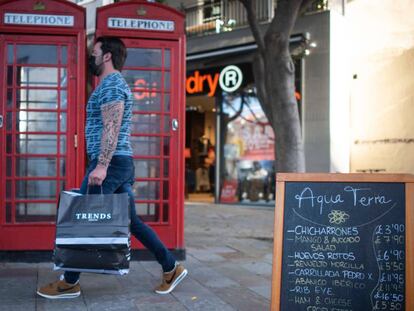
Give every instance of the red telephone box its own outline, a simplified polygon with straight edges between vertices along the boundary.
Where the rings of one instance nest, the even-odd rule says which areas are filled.
[[[0,6],[0,159],[0,251],[35,250],[52,250],[54,244],[56,205],[59,193],[62,189],[75,187],[80,184],[84,169],[84,148],[82,144],[78,145],[77,138],[83,136],[84,121],[83,108],[85,101],[85,9],[68,1],[60,0],[2,0]]]
[[[136,170],[136,178],[134,186],[137,214],[155,230],[169,249],[173,249],[177,256],[184,256],[184,219],[183,215],[184,205],[184,158],[183,154],[185,129],[184,121],[185,111],[185,46],[184,15],[168,6],[144,1],[131,1],[112,4],[98,8],[97,17],[96,37],[107,35],[120,37],[127,46],[128,56],[122,73],[133,93],[134,102],[131,141],[134,153],[134,162]],[[133,248],[143,248],[134,241]]]

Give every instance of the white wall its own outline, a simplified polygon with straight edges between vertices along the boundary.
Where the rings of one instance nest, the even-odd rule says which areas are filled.
[[[330,46],[329,63],[329,118],[330,144],[330,172],[348,173],[350,170],[350,133],[349,129],[350,123],[349,114],[350,110],[349,105],[349,58],[347,30],[348,25],[345,17],[336,11],[331,11],[330,16],[330,27],[329,42]]]
[[[346,16],[349,27],[351,68],[352,72],[349,78],[351,85],[350,99],[351,113],[351,171],[364,171],[377,170],[400,173],[414,173],[414,19],[411,15],[414,11],[414,0],[356,0],[349,3],[346,8]],[[356,75],[356,79],[352,79],[352,75]]]

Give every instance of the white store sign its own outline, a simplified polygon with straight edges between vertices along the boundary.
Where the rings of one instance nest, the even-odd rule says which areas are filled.
[[[127,29],[138,29],[145,30],[160,31],[164,31],[173,32],[175,29],[175,25],[174,21],[157,20],[141,19],[121,18],[109,17],[108,20],[108,25],[107,23],[108,28]]]
[[[74,25],[74,16],[58,15],[31,14],[13,13],[4,13],[4,24],[25,25],[48,26],[73,27]]]

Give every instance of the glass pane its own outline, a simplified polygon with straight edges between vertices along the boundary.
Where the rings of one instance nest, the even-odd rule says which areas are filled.
[[[163,198],[164,200],[168,200],[169,198],[169,183],[168,181],[164,181],[163,184]]]
[[[60,105],[61,109],[66,109],[67,107],[67,91],[65,91],[61,90],[60,93]]]
[[[132,118],[132,123],[131,128],[133,133],[160,133],[160,116],[158,115],[144,115],[134,114]]]
[[[135,194],[136,192],[135,198],[138,200],[150,200],[159,199],[159,194],[160,196],[159,189],[159,182],[155,181],[146,181],[144,182],[135,182],[133,186],[134,192]]]
[[[7,92],[7,108],[10,109],[13,107],[13,91],[10,89],[8,89]]]
[[[17,69],[17,84],[21,86],[34,86],[53,87],[57,87],[58,69],[56,68],[34,67],[28,67],[19,66]]]
[[[165,203],[163,205],[163,222],[168,222],[169,218],[169,204]]]
[[[140,137],[132,136],[131,139],[131,143],[134,155],[143,155],[141,156],[157,155],[157,157],[160,153],[160,138],[158,137]]]
[[[12,44],[8,44],[7,47],[7,60],[8,64],[12,64],[13,63],[14,55],[13,50],[13,46]]]
[[[66,87],[67,83],[67,70],[65,68],[61,68],[60,71],[60,87]]]
[[[142,91],[144,92],[133,92],[133,111],[161,111],[161,94],[159,93],[154,92],[150,93],[146,91]]]
[[[67,128],[67,114],[65,113],[61,113],[60,116],[60,131],[65,132]]]
[[[161,49],[134,48],[127,48],[127,58],[124,66],[143,67],[162,67],[161,54]]]
[[[164,139],[164,147],[163,145],[164,151],[164,156],[169,156],[170,154],[170,139],[166,137]]]
[[[57,94],[58,94],[56,90],[47,90],[25,89],[17,90],[17,101],[16,99],[17,105],[16,109],[58,109],[57,102]]]
[[[12,127],[13,121],[12,116],[12,112],[7,112],[6,115],[6,119],[4,121],[6,126],[6,130],[9,131],[11,131],[13,126]]]
[[[57,132],[57,113],[47,112],[36,112],[18,111],[16,118],[17,127],[18,131],[23,132]]]
[[[168,116],[164,116],[164,131],[165,133],[169,133],[170,131],[171,126],[170,121],[170,117]]]
[[[36,199],[56,199],[56,180],[21,180],[16,182],[16,199],[29,199],[27,200]]]
[[[164,75],[164,90],[169,91],[170,89],[170,74],[169,72],[165,72]]]
[[[12,222],[12,207],[11,203],[6,203],[6,222],[8,223]]]
[[[16,206],[16,222],[26,222],[55,221],[56,216],[56,204],[46,203],[17,203]]]
[[[169,177],[169,159],[165,160],[164,159],[164,163],[163,172],[164,172],[163,176],[165,177]]]
[[[11,66],[7,66],[7,85],[9,86],[13,86],[13,67]]]
[[[16,152],[22,154],[57,154],[57,135],[48,135],[26,134],[20,134],[16,136]],[[62,146],[62,143],[65,143],[65,138],[63,135],[61,138],[61,150],[66,150],[65,146]]]
[[[66,135],[60,135],[60,152],[61,154],[65,154],[66,152]]]
[[[51,45],[17,45],[16,48],[17,63],[22,64],[57,64],[57,46]]]
[[[160,176],[160,161],[158,160],[134,160],[135,172],[135,177],[138,178],[159,178]]]
[[[57,158],[33,158],[25,157],[23,158],[16,158],[16,176],[27,177],[52,177],[56,176],[56,166]]]
[[[67,65],[67,48],[66,46],[62,46],[61,49],[61,63],[65,65],[66,63]]]
[[[9,134],[7,135],[6,136],[6,153],[11,154],[12,152],[12,136],[13,135]]]
[[[164,52],[164,66],[165,68],[169,68],[170,66],[170,49],[165,49]]]
[[[132,70],[124,70],[122,72],[124,77],[128,84],[131,88],[140,89],[144,89],[149,92],[155,90],[160,90],[161,86],[161,71],[154,71]]]
[[[159,204],[155,203],[137,203],[135,204],[137,215],[143,216],[146,215],[152,215],[154,216],[159,213],[158,212],[159,208]]]
[[[6,175],[7,177],[11,177],[12,175],[12,158],[10,157],[6,157]]]
[[[6,181],[6,199],[12,199],[12,182],[10,181]]]
[[[60,176],[64,177],[65,175],[66,177],[66,158],[60,158]],[[64,189],[64,188],[65,187],[61,188]]]
[[[165,112],[169,112],[170,110],[170,96],[169,94],[165,94],[164,97],[164,110]]]

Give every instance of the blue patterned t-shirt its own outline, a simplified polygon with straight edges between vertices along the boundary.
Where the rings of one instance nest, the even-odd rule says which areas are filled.
[[[132,94],[126,82],[120,73],[112,73],[105,77],[92,93],[87,104],[86,111],[87,115],[85,133],[88,157],[92,160],[98,157],[100,153],[102,130],[103,132],[103,124],[101,110],[101,106],[111,103],[115,101],[120,101],[124,102],[124,112],[116,149],[113,155],[123,155],[132,156],[132,151],[130,141],[130,132],[132,113]]]

